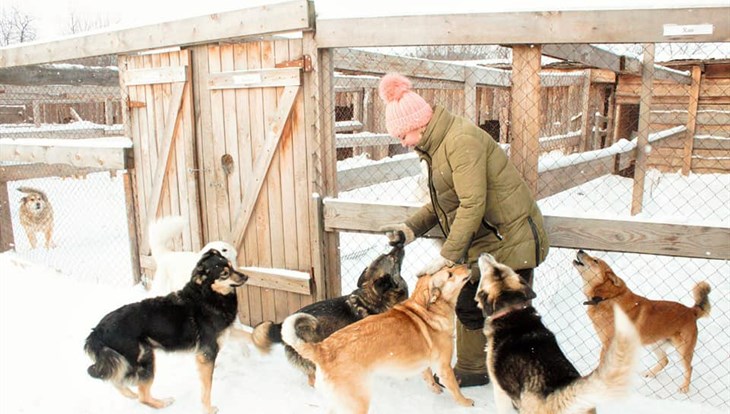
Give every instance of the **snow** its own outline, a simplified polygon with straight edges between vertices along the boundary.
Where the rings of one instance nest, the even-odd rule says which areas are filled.
[[[57,217],[66,218],[57,225],[57,249],[30,251],[17,222],[17,208],[12,208],[17,249],[0,254],[0,368],[0,410],[3,414],[30,413],[79,414],[129,414],[154,412],[149,408],[121,396],[111,385],[88,377],[86,367],[91,363],[82,350],[85,337],[102,316],[125,303],[141,300],[148,295],[139,285],[131,286],[123,191],[120,177],[91,173],[86,180],[42,179],[8,183],[11,206],[16,206],[21,194],[13,189],[20,184],[44,188],[54,202]],[[726,299],[730,293],[729,262],[600,252],[639,294],[691,304],[691,288],[698,280],[708,280],[712,287],[712,317],[699,320],[700,338],[695,356],[693,383],[688,397],[677,393],[681,369],[673,352],[667,370],[654,379],[637,378],[631,397],[599,408],[602,414],[650,413],[663,414],[695,413],[718,414],[728,409],[730,342],[730,304]],[[280,346],[267,356],[229,340],[221,351],[214,376],[212,401],[223,413],[323,413],[323,401],[317,392],[307,386],[305,377],[288,364]],[[584,300],[577,275],[569,264],[575,251],[554,248],[536,274],[537,307],[580,372],[587,373],[596,365],[599,345],[580,302]],[[663,174],[653,170],[648,172],[643,220],[682,220],[686,223],[729,226],[730,220],[730,175]],[[375,380],[371,412],[401,414],[495,412],[491,386],[464,389],[465,396],[476,400],[476,409],[458,407],[448,394],[433,395],[417,376],[406,379]],[[608,175],[540,202],[544,213],[570,215],[591,214],[624,219],[630,217],[631,179]],[[177,402],[160,412],[175,414],[201,411],[198,376],[192,353],[158,353],[154,396],[175,398]],[[341,234],[343,290],[348,290],[366,263],[386,248],[382,235]],[[419,177],[410,177],[340,194],[343,199],[417,204],[424,201],[424,193],[419,190]],[[420,240],[407,247],[403,273],[413,288],[414,274],[438,248],[432,240]],[[645,350],[641,369],[653,362],[653,356]]]

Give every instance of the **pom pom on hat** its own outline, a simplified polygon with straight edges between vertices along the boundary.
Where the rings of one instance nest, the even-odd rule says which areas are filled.
[[[379,87],[379,95],[386,104],[391,102],[400,100],[406,92],[411,92],[412,84],[408,78],[396,73],[391,73],[384,76],[381,80]]]
[[[418,94],[412,90],[412,84],[410,80],[400,74],[394,73],[384,75],[379,85],[379,95],[386,105],[386,112],[385,117],[387,130],[390,135],[396,137],[400,137],[411,131],[418,129],[428,124],[432,117],[433,111],[430,105]]]

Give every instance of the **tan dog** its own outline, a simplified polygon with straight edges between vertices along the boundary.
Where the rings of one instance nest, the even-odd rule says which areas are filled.
[[[584,281],[584,292],[590,301],[585,302],[588,307],[587,312],[598,334],[603,346],[600,359],[604,357],[608,343],[613,336],[613,304],[619,305],[635,325],[640,335],[642,346],[654,345],[653,350],[659,359],[658,363],[643,375],[653,377],[669,363],[665,347],[670,344],[674,346],[682,358],[685,370],[684,382],[678,391],[684,393],[688,392],[692,373],[692,360],[698,333],[696,319],[709,315],[711,307],[708,297],[711,289],[707,282],[700,282],[693,289],[695,305],[691,308],[672,301],[651,300],[633,293],[603,260],[592,257],[580,249],[573,263]]]
[[[401,377],[413,375],[420,372],[431,390],[436,393],[442,393],[441,389],[433,379],[433,368],[459,405],[472,407],[473,401],[462,394],[456,381],[451,365],[454,342],[455,313],[454,309],[458,294],[470,276],[470,270],[463,265],[443,269],[431,275],[424,275],[418,279],[414,292],[408,299],[384,313],[367,317],[338,331],[319,343],[305,342],[317,328],[317,320],[309,314],[298,313],[290,316],[283,321],[282,338],[300,354],[316,364],[317,388],[324,392],[332,405],[333,412],[364,414],[368,412],[370,400],[370,379],[377,374]]]
[[[57,246],[52,240],[54,225],[54,215],[52,206],[46,195],[43,191],[34,188],[26,187],[19,187],[17,190],[25,194],[21,199],[21,204],[19,214],[20,222],[26,233],[32,249],[37,248],[37,243],[36,232],[42,232],[45,237],[45,244],[46,250]]]

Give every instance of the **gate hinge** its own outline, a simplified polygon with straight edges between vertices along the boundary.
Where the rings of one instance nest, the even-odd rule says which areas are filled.
[[[312,72],[312,63],[310,55],[303,55],[301,58],[293,60],[281,62],[275,65],[276,68],[284,68],[297,67],[301,68],[305,72]]]

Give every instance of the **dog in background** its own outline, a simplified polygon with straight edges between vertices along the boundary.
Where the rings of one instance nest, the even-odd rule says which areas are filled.
[[[197,263],[204,253],[212,249],[217,250],[232,263],[234,267],[238,267],[236,248],[229,243],[222,241],[213,241],[207,244],[198,252],[189,252],[173,251],[170,247],[173,238],[181,234],[186,224],[186,219],[179,216],[166,216],[152,223],[149,228],[149,242],[151,254],[155,261],[156,267],[150,291],[157,295],[164,295],[182,289],[191,278],[191,274]]]
[[[466,265],[446,267],[433,274],[427,274],[419,277],[412,295],[386,312],[368,317],[342,328],[320,342],[310,342],[309,338],[316,338],[319,327],[319,319],[306,313],[296,313],[284,319],[281,337],[301,355],[316,363],[317,388],[324,393],[336,413],[367,414],[370,402],[370,383],[378,375],[402,377],[421,373],[432,392],[441,393],[442,389],[434,380],[432,369],[436,370],[437,374],[460,406],[473,406],[473,401],[462,394],[451,367],[454,343],[455,315],[455,304],[460,291],[472,273]]]
[[[32,249],[37,248],[37,242],[36,233],[40,232],[44,234],[45,240],[45,248],[48,249],[56,247],[52,239],[54,228],[54,214],[52,205],[44,192],[35,188],[27,187],[20,187],[16,189],[25,194],[20,201],[19,217]]]
[[[539,315],[529,302],[536,296],[533,290],[509,267],[496,261],[491,255],[483,253],[478,260],[481,277],[475,299],[486,317],[484,331],[487,341],[487,366],[494,389],[494,395],[498,414],[510,413],[514,405],[520,413],[543,414],[595,413],[595,407],[600,403],[619,396],[627,391],[637,359],[640,344],[638,334],[630,321],[620,308],[615,307],[615,335],[609,345],[605,358],[593,372],[583,378],[561,350],[553,333],[544,326]]]
[[[248,279],[246,275],[237,271],[234,265],[216,250],[212,249],[203,254],[192,272],[192,277],[182,290],[163,297],[156,297],[123,306],[103,317],[87,338],[85,344],[85,351],[95,363],[86,370],[91,377],[109,381],[127,398],[139,398],[140,402],[154,408],[163,408],[172,403],[173,399],[157,399],[152,397],[150,392],[155,372],[155,349],[169,351],[195,351],[197,364],[202,384],[202,402],[206,414],[213,414],[218,410],[211,405],[210,397],[215,361],[220,347],[219,342],[223,334],[235,321],[237,310],[237,300],[235,288],[243,285]],[[139,394],[133,392],[128,385],[137,385]]]
[[[401,275],[401,267],[404,255],[404,245],[405,235],[397,242],[392,244],[390,253],[378,256],[368,267],[364,269],[357,282],[357,289],[346,295],[314,303],[301,308],[298,312],[314,316],[318,322],[318,329],[312,332],[308,342],[320,342],[336,331],[366,317],[384,312],[408,297],[408,287]],[[259,350],[265,353],[269,352],[273,343],[282,343],[281,331],[283,324],[265,321],[255,327],[252,340]],[[285,352],[289,361],[308,376],[309,386],[315,386],[315,365],[309,360],[303,357],[290,346],[285,344]]]
[[[683,393],[688,393],[692,372],[692,361],[698,334],[697,319],[708,316],[711,308],[708,296],[711,290],[709,284],[705,282],[697,283],[693,290],[695,305],[691,307],[687,307],[677,302],[647,299],[632,292],[621,278],[617,276],[604,260],[591,256],[579,249],[573,264],[580,274],[584,283],[584,292],[589,300],[583,304],[588,306],[587,313],[603,345],[601,360],[605,356],[608,343],[614,334],[612,306],[618,305],[636,326],[643,346],[652,346],[659,363],[643,374],[648,377],[655,377],[669,362],[666,351],[668,345],[673,345],[681,357],[685,369],[684,381],[679,390]]]

